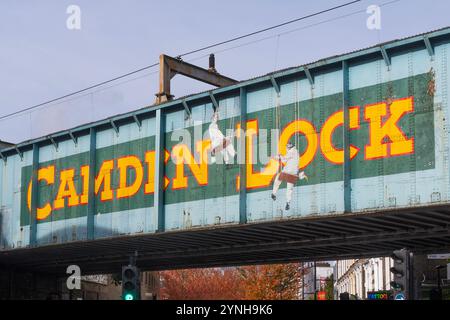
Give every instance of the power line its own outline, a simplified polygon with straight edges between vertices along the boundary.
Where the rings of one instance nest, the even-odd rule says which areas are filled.
[[[150,65],[141,68],[111,79],[109,80],[104,81],[74,92],[55,98],[23,109],[1,116],[0,119],[1,120],[5,118],[13,116],[39,107],[59,100],[78,94],[89,90],[103,85],[129,76],[158,65],[160,63],[158,63]]]
[[[345,7],[358,2],[361,2],[361,0],[356,0],[349,2],[327,9],[311,14],[298,18],[276,25],[262,29],[240,36],[227,40],[210,45],[203,47],[199,49],[193,50],[177,56],[180,57],[188,55],[209,49],[213,47],[219,46],[225,44],[242,39],[248,37],[261,33],[281,27],[290,24],[306,19],[325,13],[344,7]]]
[[[316,16],[342,8],[362,1],[363,0],[355,0],[336,6],[294,19],[272,26],[239,36],[194,50],[176,56],[181,58],[181,57],[189,55],[215,47],[249,37],[290,24]],[[103,85],[129,76],[159,65],[159,62],[138,69],[116,77],[90,86],[85,88],[38,104],[28,107],[19,110],[2,116],[0,116],[0,120],[35,109],[44,105],[84,92]]]
[[[366,13],[366,9],[362,9],[364,10],[359,10],[342,15],[335,17],[327,19],[314,23],[297,28],[274,34],[254,40],[239,44],[234,46],[228,47],[212,52],[212,53],[216,54],[225,52],[243,47],[264,41],[296,32],[308,29],[314,27],[327,23],[336,21],[345,18],[361,13]],[[403,0],[390,0],[392,1],[385,2],[379,5],[379,7],[383,7],[389,5],[402,1]],[[207,57],[209,55],[202,55],[195,59]]]

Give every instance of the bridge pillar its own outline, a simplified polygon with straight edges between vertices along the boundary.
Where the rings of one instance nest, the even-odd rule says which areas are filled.
[[[344,195],[344,212],[351,212],[351,163],[350,154],[349,117],[349,71],[348,62],[344,60],[342,63],[343,81],[343,89],[342,100],[344,120],[343,129],[343,144],[344,156],[343,173]]]
[[[90,141],[89,164],[89,177],[88,200],[87,223],[87,238],[92,241],[95,237],[94,222],[96,203],[95,205],[95,187],[96,165],[96,149],[97,141],[96,136],[97,132],[95,128],[90,128]]]
[[[165,155],[165,116],[162,110],[158,109],[156,112],[156,128],[155,155],[155,173],[154,177],[155,181],[154,186],[154,206],[158,219],[157,232],[165,232],[165,223],[164,200],[164,177]]]
[[[239,221],[241,225],[247,223],[247,211],[246,206],[247,202],[246,189],[246,164],[245,164],[247,144],[246,132],[247,126],[246,127],[247,103],[247,93],[246,88],[240,88],[240,114],[241,132],[239,140],[240,147],[239,149],[241,153],[237,159],[239,163]]]
[[[32,163],[32,180],[31,201],[30,224],[30,235],[29,242],[31,247],[36,246],[37,242],[37,209],[38,203],[37,205],[38,199],[38,181],[39,159],[39,145],[36,143],[33,144]]]

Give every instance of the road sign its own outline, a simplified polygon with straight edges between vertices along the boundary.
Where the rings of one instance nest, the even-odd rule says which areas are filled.
[[[428,259],[433,260],[438,259],[436,260],[445,259],[450,259],[450,253],[446,253],[448,254],[431,254],[427,256]]]
[[[406,300],[406,298],[404,294],[405,293],[399,293],[395,295],[394,300]]]

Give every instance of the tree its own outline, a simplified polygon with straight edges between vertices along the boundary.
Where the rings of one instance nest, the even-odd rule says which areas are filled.
[[[242,299],[243,293],[241,284],[238,280],[236,269],[232,268],[211,268],[207,269],[195,269],[167,271],[161,272],[162,283],[161,296],[164,299],[180,299],[187,300],[196,299],[200,300],[229,299]]]
[[[197,299],[201,300],[216,299],[259,299],[263,300],[274,299],[297,299],[299,292],[301,270],[299,264],[285,264],[283,265],[272,265],[250,266],[231,268],[220,268],[177,270],[161,272],[162,285],[161,288],[161,297],[164,299]]]
[[[242,278],[245,295],[244,299],[271,300],[279,299],[286,300],[298,299],[300,286],[301,268],[299,264],[295,263],[296,264],[287,264],[265,265],[240,267],[238,270]]]
[[[326,300],[334,300],[334,284],[333,275],[330,275],[325,281],[324,291],[326,292]]]

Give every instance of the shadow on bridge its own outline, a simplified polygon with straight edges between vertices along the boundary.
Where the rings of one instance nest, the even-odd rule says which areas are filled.
[[[129,256],[138,251],[138,266],[143,270],[162,270],[184,268],[276,263],[304,261],[346,259],[389,255],[393,250],[405,247],[417,253],[439,252],[448,251],[450,246],[450,206],[436,206],[420,207],[380,212],[375,211],[357,214],[337,214],[333,216],[311,216],[235,225],[221,225],[158,233],[147,233],[109,237],[88,241],[79,240],[63,243],[0,251],[0,264],[7,266],[19,266],[24,269],[55,274],[64,274],[68,265],[75,264],[80,266],[83,274],[109,273],[116,272],[128,261]],[[96,230],[96,233],[108,234],[112,230]]]

